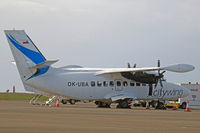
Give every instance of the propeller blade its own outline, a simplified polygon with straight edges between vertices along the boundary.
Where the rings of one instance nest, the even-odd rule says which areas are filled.
[[[158,70],[158,75],[160,75],[156,78],[158,78],[156,83],[155,86],[156,88],[159,81],[161,87],[163,87],[162,78],[165,76],[163,74],[167,71],[160,72],[160,70]],[[160,64],[160,60],[158,60],[157,64],[157,68],[158,67],[162,66]]]
[[[128,63],[128,68],[131,68],[130,63]]]
[[[158,60],[158,62],[157,66],[160,67],[160,60]]]
[[[156,82],[155,87],[156,88],[158,83],[159,82]]]
[[[160,67],[160,60],[158,60],[157,65],[157,67]],[[160,70],[158,70],[158,74],[160,75]]]
[[[167,71],[162,71],[164,72],[160,73],[162,75]]]
[[[160,83],[161,87],[163,87],[162,80],[160,78]]]
[[[132,68],[131,67],[130,63],[126,63],[128,64],[128,68]],[[134,64],[133,68],[136,68],[136,64]]]

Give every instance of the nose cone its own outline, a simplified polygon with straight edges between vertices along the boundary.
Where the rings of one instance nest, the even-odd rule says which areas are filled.
[[[181,97],[186,97],[192,92],[188,89],[183,87],[183,96]]]
[[[174,88],[175,92],[179,92],[175,94],[177,94],[179,95],[176,95],[178,99],[179,98],[183,98],[188,96],[189,94],[190,96],[190,90],[182,86],[176,84],[170,83],[172,84],[169,84],[171,88]]]

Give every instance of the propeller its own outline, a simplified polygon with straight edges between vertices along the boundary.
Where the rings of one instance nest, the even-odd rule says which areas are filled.
[[[157,82],[156,80],[155,89],[157,87],[158,81],[160,83],[161,87],[163,87],[162,80],[163,82],[164,73],[167,71],[160,72],[160,70],[158,70],[158,76],[156,76]],[[160,67],[160,60],[158,60],[157,65],[157,67]]]
[[[128,68],[132,68],[131,67],[130,63],[126,63],[128,64]],[[134,64],[133,68],[136,68],[136,64]]]
[[[163,80],[164,74],[166,71],[162,71],[162,73],[159,69],[158,71],[158,75],[157,73],[154,78],[155,78],[155,82],[154,80],[155,84],[155,89],[157,87],[158,83],[159,83],[161,87],[163,87],[163,83],[162,82],[164,79]],[[160,64],[160,60],[158,60],[157,63],[157,67],[158,67],[162,66]],[[132,68],[129,62],[128,64],[127,62],[128,68]],[[134,64],[133,68],[136,68],[136,64]],[[152,87],[152,82],[151,85]]]

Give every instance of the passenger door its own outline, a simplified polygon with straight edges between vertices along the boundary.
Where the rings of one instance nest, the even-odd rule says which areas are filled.
[[[115,80],[115,91],[122,91],[123,89],[122,80]]]

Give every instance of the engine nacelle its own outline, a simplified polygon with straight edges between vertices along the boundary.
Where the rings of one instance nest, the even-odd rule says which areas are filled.
[[[129,72],[122,72],[121,75],[126,78],[132,80],[136,81],[137,82],[149,84],[153,84],[158,82],[157,81],[161,78],[162,78],[162,77],[155,74],[149,74],[145,72],[137,72],[133,73]]]

